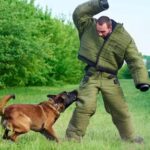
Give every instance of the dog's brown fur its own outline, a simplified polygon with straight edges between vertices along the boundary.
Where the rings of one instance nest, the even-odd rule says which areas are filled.
[[[62,102],[62,96],[65,96],[62,94],[58,94],[51,99],[47,101],[42,102],[39,104],[14,104],[9,106],[4,109],[4,107],[8,101],[12,98],[14,98],[14,95],[8,95],[3,98],[0,102],[0,115],[2,116],[2,120],[1,120],[3,127],[4,125],[5,131],[3,137],[3,139],[9,139],[13,141],[16,141],[17,137],[22,134],[26,133],[30,130],[36,131],[41,133],[42,134],[47,138],[51,140],[55,140],[59,143],[59,140],[54,131],[52,127],[52,126],[58,118],[61,112],[65,110],[65,104],[63,100]],[[13,132],[11,133],[13,134],[9,135],[9,131]],[[71,104],[73,101],[69,103]]]

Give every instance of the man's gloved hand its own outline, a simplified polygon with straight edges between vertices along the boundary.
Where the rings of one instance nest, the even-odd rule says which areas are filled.
[[[138,84],[138,89],[139,87],[140,91],[144,92],[148,90],[150,87],[148,84],[140,84],[139,86]]]
[[[105,10],[109,8],[109,5],[107,0],[99,0],[99,1],[100,8],[101,6],[103,10]]]

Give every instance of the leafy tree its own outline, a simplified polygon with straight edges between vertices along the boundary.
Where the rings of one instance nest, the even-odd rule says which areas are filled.
[[[118,74],[118,78],[123,79],[131,79],[132,77],[129,69],[127,65],[128,64],[124,64],[122,68],[120,69]]]
[[[63,19],[56,18],[52,18],[51,13],[47,9],[44,13],[40,8],[34,6],[34,0],[29,2],[26,0],[1,0],[0,3],[0,61],[0,86],[17,86],[40,85],[51,85],[60,82],[77,83],[81,76],[82,65],[78,62],[77,58],[77,52],[79,43],[77,39],[77,33],[74,27],[71,22],[64,23]]]

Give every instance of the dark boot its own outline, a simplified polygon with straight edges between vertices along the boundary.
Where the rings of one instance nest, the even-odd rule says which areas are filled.
[[[138,136],[132,139],[122,138],[123,141],[128,142],[140,144],[143,144],[144,143],[144,139],[142,137]]]
[[[142,137],[138,136],[136,137],[132,140],[131,141],[132,143],[143,144],[144,143],[144,139]]]

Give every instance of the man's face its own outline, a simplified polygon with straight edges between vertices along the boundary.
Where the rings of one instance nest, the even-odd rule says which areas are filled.
[[[98,35],[104,38],[112,32],[112,27],[110,26],[109,28],[106,23],[105,23],[101,25],[100,26],[97,22],[96,24],[96,29],[98,33]]]

